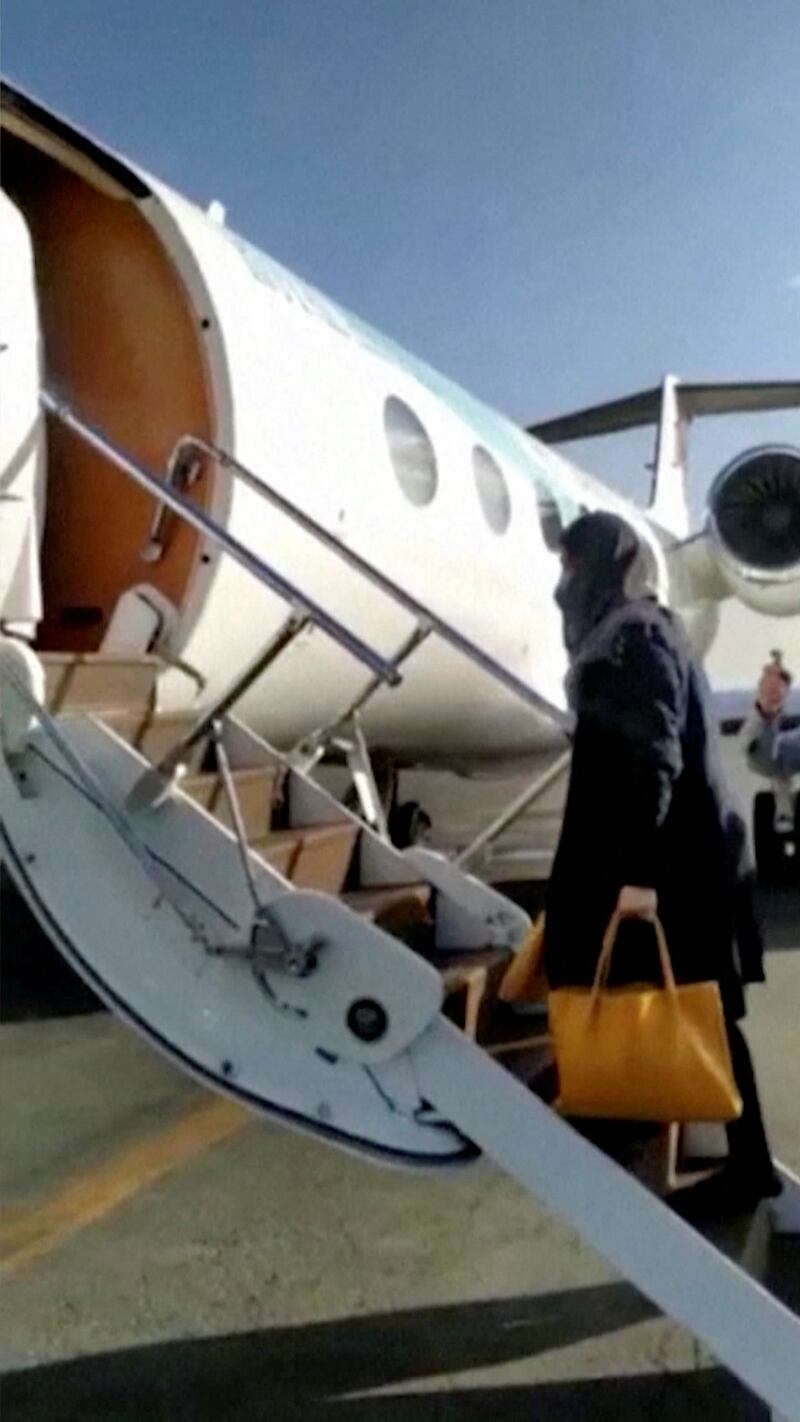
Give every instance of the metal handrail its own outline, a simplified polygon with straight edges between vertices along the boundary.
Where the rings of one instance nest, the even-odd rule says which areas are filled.
[[[454,861],[457,866],[465,868],[470,864],[507,829],[517,822],[525,811],[565,774],[571,762],[571,749],[559,755],[551,765],[517,796],[456,856]]]
[[[169,478],[190,450],[214,461],[275,507],[370,582],[388,597],[414,615],[424,627],[440,636],[470,661],[521,699],[562,727],[569,725],[569,717],[554,707],[528,684],[509,670],[465,635],[377,568],[365,558],[342,543],[339,538],[228,452],[199,436],[185,435],[178,440],[168,462]]]
[[[387,661],[324,609],[250,550],[189,499],[129,456],[91,424],[75,414],[67,403],[43,388],[39,396],[43,408],[119,468],[232,557],[260,582],[286,601],[300,614],[305,616],[346,651],[389,685],[398,685],[402,678],[393,662]]]
[[[565,730],[570,720],[529,685],[380,570],[224,449],[201,437],[186,434],[176,442],[168,460],[166,480],[138,464],[87,421],[74,414],[69,405],[45,389],[41,393],[42,406],[161,501],[151,531],[151,545],[157,534],[165,508],[172,510],[233,556],[244,568],[290,603],[294,619],[317,626],[372,671],[370,682],[332,723],[305,737],[295,750],[308,769],[318,761],[330,736],[362,708],[383,684],[398,685],[402,679],[399,668],[433,632],[511,693]],[[179,491],[175,474],[192,455],[213,460],[277,509],[388,597],[416,617],[416,626],[390,663],[252,552]],[[511,804],[458,858],[463,865],[471,861],[525,810],[544,788],[537,782]],[[143,779],[141,789],[148,799],[158,798],[160,785],[188,745],[194,742],[210,721],[208,716]],[[243,689],[238,684],[223,698],[226,711]],[[554,780],[569,758],[561,757]],[[252,680],[252,668],[247,668],[245,686]],[[213,717],[220,715],[219,706],[213,707]],[[278,651],[287,643],[279,637]],[[547,773],[544,789],[552,780]]]
[[[259,680],[281,655],[309,625],[309,617],[293,611],[266,645],[231,684],[203,711],[190,729],[181,737],[147,770],[142,774],[130,792],[127,801],[129,808],[139,811],[149,806],[154,808],[161,803],[180,767],[185,765],[188,753],[213,733],[215,725],[222,722],[242,695]]]
[[[354,727],[359,714],[382,684],[377,677],[372,677],[343,710],[323,725],[302,736],[289,752],[292,764],[308,773],[325,756],[327,749],[341,731],[349,726]],[[395,654],[395,665],[399,668],[408,660],[431,634],[432,627],[417,624]]]

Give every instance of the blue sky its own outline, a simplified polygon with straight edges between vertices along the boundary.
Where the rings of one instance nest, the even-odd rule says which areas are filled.
[[[796,0],[262,0],[69,0],[4,0],[4,73],[195,199],[224,201],[230,224],[323,290],[516,419],[530,421],[652,384],[668,369],[693,377],[799,377],[800,371],[800,10]],[[695,433],[695,489],[742,446],[771,437],[800,439],[800,413],[790,416],[710,423]],[[571,452],[629,492],[644,494],[649,436],[602,442]]]

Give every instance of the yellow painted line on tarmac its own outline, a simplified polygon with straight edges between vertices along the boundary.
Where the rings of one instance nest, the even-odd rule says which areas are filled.
[[[31,1261],[49,1253],[85,1227],[102,1219],[122,1204],[173,1171],[239,1132],[252,1116],[233,1101],[217,1098],[205,1102],[165,1128],[126,1147],[110,1160],[73,1176],[50,1196],[31,1208],[20,1212],[0,1226],[0,1277],[7,1276]]]

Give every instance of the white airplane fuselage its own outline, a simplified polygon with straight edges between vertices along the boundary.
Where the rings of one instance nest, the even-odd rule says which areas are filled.
[[[553,593],[560,570],[558,552],[546,546],[542,528],[542,497],[549,493],[567,524],[581,508],[614,507],[637,524],[640,534],[658,548],[647,519],[494,412],[391,346],[186,204],[161,190],[161,200],[202,269],[218,335],[209,362],[222,420],[214,439],[394,580],[536,689],[548,705],[563,711],[564,650]],[[414,758],[465,759],[526,754],[551,739],[556,729],[435,638],[405,666],[401,688],[378,695],[366,716],[371,740]],[[393,656],[414,624],[410,617],[244,487],[222,485],[214,516],[386,656]],[[280,625],[286,609],[225,558],[195,595],[204,610],[195,620],[190,598],[176,640],[184,658],[210,678],[210,692],[220,689]],[[366,672],[319,631],[309,631],[287,654],[244,708],[278,743],[291,740],[340,711],[366,681]],[[395,475],[383,417],[389,399],[401,401],[420,420],[435,452],[436,488],[430,503],[411,503]],[[495,533],[482,512],[472,466],[476,451],[485,451],[503,472],[512,509],[507,530]]]

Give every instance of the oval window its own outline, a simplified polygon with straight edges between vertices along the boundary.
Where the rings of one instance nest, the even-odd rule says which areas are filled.
[[[431,503],[437,491],[438,473],[434,448],[425,428],[411,408],[398,398],[391,395],[386,401],[384,409],[384,428],[394,471],[401,489],[411,503],[421,507]]]
[[[485,520],[495,534],[505,534],[511,518],[511,503],[505,476],[495,459],[483,448],[475,447],[472,455],[475,483],[481,507]]]

